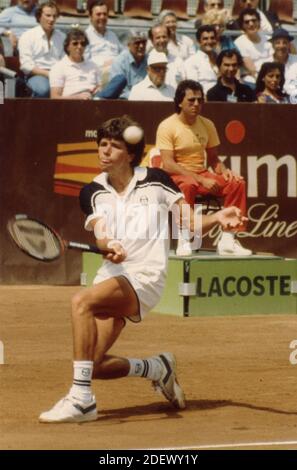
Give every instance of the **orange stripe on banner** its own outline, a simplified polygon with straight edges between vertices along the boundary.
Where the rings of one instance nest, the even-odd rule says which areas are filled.
[[[83,150],[97,150],[97,143],[94,141],[88,141],[86,142],[82,142],[70,143],[64,144],[66,143],[59,144],[57,145],[57,149],[59,153],[64,152],[74,151]]]
[[[82,167],[88,166],[93,168],[97,168],[98,166],[98,156],[97,152],[92,152],[94,153],[81,153],[73,154],[73,153],[66,155],[59,155],[57,156],[57,160],[59,163],[73,165],[77,166],[75,165],[84,166]]]

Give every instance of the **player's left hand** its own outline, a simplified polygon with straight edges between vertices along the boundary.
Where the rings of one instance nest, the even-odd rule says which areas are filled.
[[[218,221],[224,230],[232,229],[237,227],[242,224],[248,220],[247,217],[243,216],[240,209],[234,206],[230,206],[232,207],[225,208],[220,211],[217,212]]]

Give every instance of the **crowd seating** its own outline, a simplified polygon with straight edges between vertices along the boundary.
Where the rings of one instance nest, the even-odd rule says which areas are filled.
[[[153,17],[152,13],[151,12],[152,7],[151,0],[144,0],[140,2],[139,0],[125,0],[124,8],[122,12],[124,16],[138,18],[152,19]]]
[[[293,24],[295,23],[294,19],[293,14],[294,9],[293,0],[270,0],[270,4],[269,9],[272,13],[276,13],[281,22],[289,24]]]

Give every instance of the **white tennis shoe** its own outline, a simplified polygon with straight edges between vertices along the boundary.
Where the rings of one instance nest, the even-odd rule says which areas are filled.
[[[153,381],[152,383],[155,390],[162,393],[168,401],[172,403],[175,408],[180,409],[184,409],[186,406],[184,393],[177,380],[176,373],[176,361],[175,356],[171,353],[166,352],[152,358],[156,360],[161,364],[162,368],[162,373],[161,378],[157,381]]]
[[[48,411],[41,413],[38,420],[42,423],[58,423],[75,422],[79,423],[97,420],[98,416],[96,406],[95,396],[92,396],[91,402],[85,403],[74,397],[67,395],[58,402]]]
[[[222,256],[248,256],[252,255],[252,251],[249,249],[243,247],[237,239],[233,239],[232,241],[228,241],[228,242],[220,240],[218,243],[217,248],[217,253]]]

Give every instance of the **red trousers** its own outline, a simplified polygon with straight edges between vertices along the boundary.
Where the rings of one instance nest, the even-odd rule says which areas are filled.
[[[217,175],[206,170],[198,174],[204,177],[215,179],[220,188],[218,192],[215,193],[216,196],[224,198],[224,207],[236,206],[241,209],[242,215],[246,216],[246,184],[244,180],[237,181],[234,179],[230,181],[226,181],[222,175]],[[210,193],[210,191],[197,182],[192,176],[177,175],[175,174],[170,176],[183,193],[187,202],[193,206],[195,202],[195,198],[197,194],[206,195]],[[237,231],[243,231],[247,228],[241,224]]]

